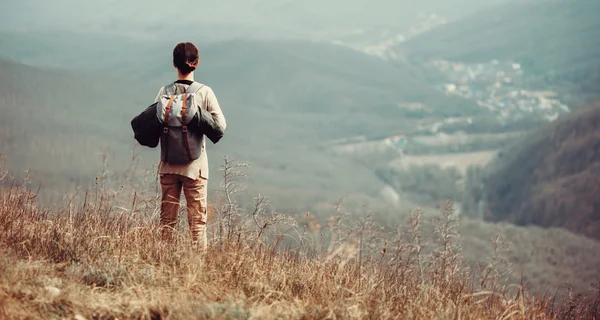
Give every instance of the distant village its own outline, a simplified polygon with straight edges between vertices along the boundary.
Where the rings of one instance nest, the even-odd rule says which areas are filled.
[[[447,95],[455,95],[474,101],[502,123],[508,124],[525,119],[531,119],[552,122],[561,114],[570,112],[570,108],[560,101],[557,93],[551,90],[541,91],[528,90],[524,88],[525,72],[519,63],[491,61],[488,63],[468,64],[441,60],[435,60],[428,63],[425,68],[439,74],[440,82],[435,87]],[[490,133],[468,134],[459,130],[452,133],[442,131],[443,126],[458,123],[472,124],[480,120],[479,116],[471,117],[446,118],[430,123],[419,124],[418,130],[423,134],[411,136],[400,134],[386,138],[377,142],[361,142],[361,149],[370,144],[377,144],[381,147],[387,146],[396,150],[399,156],[404,156],[407,147],[422,149],[440,150],[451,149],[456,151],[469,149],[469,145],[486,145],[490,146],[501,145],[504,140],[518,138],[520,133]]]
[[[559,100],[555,91],[531,91],[521,88],[518,84],[524,76],[524,71],[519,63],[511,62],[501,62],[494,60],[488,63],[470,64],[440,60],[433,60],[427,66],[441,72],[446,81],[436,87],[448,95],[456,95],[476,101],[479,106],[488,110],[497,116],[499,120],[507,122],[517,121],[526,118],[536,117],[550,121],[554,121],[562,113],[570,112],[570,108]]]

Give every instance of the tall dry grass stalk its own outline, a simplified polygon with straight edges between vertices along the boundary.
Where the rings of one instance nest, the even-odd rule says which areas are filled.
[[[272,211],[265,197],[259,196],[248,206],[238,202],[243,166],[228,158],[222,169],[224,180],[222,198],[217,200],[210,226],[211,242],[208,251],[200,253],[193,250],[183,222],[179,226],[180,232],[173,243],[160,242],[157,230],[159,201],[154,176],[147,174],[135,190],[131,185],[115,190],[107,190],[100,185],[91,192],[70,195],[64,210],[50,212],[35,203],[35,193],[21,186],[0,189],[0,319],[206,319],[503,319],[594,319],[598,317],[598,297],[571,296],[562,304],[553,304],[551,298],[531,298],[523,288],[502,286],[504,262],[501,257],[501,238],[494,238],[497,248],[478,278],[461,257],[457,237],[457,223],[449,203],[435,221],[433,233],[424,233],[422,211],[415,211],[405,225],[383,228],[369,216],[345,212],[339,202],[326,226],[320,226],[317,218],[309,213],[302,217],[293,217]]]

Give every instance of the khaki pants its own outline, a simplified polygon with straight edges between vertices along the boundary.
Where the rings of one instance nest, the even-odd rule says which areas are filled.
[[[202,178],[194,180],[184,176],[173,174],[164,174],[160,176],[160,181],[162,188],[161,213],[160,218],[161,234],[163,239],[167,240],[171,239],[177,220],[180,207],[180,200],[182,188],[186,199],[187,214],[189,227],[191,232],[193,244],[198,245],[200,249],[207,249],[207,243],[206,225],[207,219],[207,180]]]

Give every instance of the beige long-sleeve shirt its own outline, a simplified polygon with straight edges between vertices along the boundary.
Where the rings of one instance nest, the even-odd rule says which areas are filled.
[[[175,174],[185,176],[195,180],[199,178],[208,179],[209,175],[208,160],[206,149],[206,137],[202,136],[202,151],[200,157],[190,163],[181,165],[165,163],[161,160],[158,165],[159,170],[159,174]],[[205,85],[196,93],[197,97],[197,101],[201,101],[202,103],[201,107],[210,112],[213,117],[225,130],[226,126],[226,121],[217,99],[212,89],[208,86]],[[185,91],[192,82],[188,80],[179,80],[175,82],[179,93]],[[165,93],[165,87],[163,86],[159,91],[154,101],[158,101],[159,97]]]

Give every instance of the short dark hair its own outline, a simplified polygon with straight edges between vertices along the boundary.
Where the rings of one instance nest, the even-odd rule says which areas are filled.
[[[187,74],[195,70],[195,66],[199,60],[199,55],[198,50],[195,45],[190,42],[181,42],[174,47],[173,54],[173,62],[176,68],[183,74]]]

